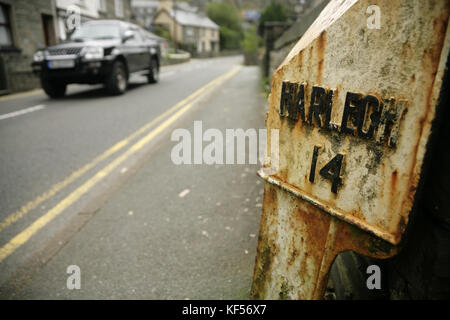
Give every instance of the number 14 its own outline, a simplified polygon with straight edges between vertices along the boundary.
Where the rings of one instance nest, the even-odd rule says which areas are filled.
[[[342,154],[338,154],[333,158],[321,169],[320,168],[319,174],[324,178],[331,181],[332,185],[330,190],[337,195],[338,186],[342,184],[342,178],[340,177],[340,173],[342,165],[343,156]],[[311,183],[315,183],[315,177],[317,160],[320,146],[314,146],[311,167],[310,171],[309,180]]]

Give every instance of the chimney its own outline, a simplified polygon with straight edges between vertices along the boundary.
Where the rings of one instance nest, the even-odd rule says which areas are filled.
[[[160,11],[164,9],[168,11],[169,13],[172,12],[173,7],[173,3],[172,0],[159,0],[158,3],[158,7],[157,11]]]

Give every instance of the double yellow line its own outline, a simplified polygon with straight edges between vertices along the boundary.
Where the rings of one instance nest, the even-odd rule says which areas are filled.
[[[20,208],[19,210],[10,214],[7,218],[0,222],[0,232],[7,227],[20,219],[43,202],[47,200],[80,177],[92,168],[115,153],[121,150],[131,143],[134,139],[144,134],[156,124],[167,117],[168,118],[135,143],[131,147],[100,170],[92,177],[66,197],[50,210],[34,222],[24,230],[15,236],[6,244],[0,248],[0,263],[31,238],[36,233],[72,204],[89,191],[100,181],[109,174],[127,159],[141,149],[152,140],[176,121],[194,105],[194,100],[202,95],[212,90],[233,76],[240,70],[241,66],[236,66],[232,70],[210,82],[187,97],[124,139],[120,141],[87,164],[73,173],[62,181],[54,185],[50,189]]]

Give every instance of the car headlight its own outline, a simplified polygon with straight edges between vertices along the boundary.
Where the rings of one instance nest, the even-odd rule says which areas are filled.
[[[86,60],[93,60],[102,59],[104,55],[104,51],[102,47],[84,47],[81,52],[81,56]]]
[[[36,62],[41,62],[45,60],[45,55],[44,51],[37,51],[33,56],[33,61]]]

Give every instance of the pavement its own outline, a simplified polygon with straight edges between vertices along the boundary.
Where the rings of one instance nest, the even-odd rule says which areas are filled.
[[[0,175],[0,298],[7,299],[249,299],[263,193],[263,182],[255,175],[260,164],[205,165],[175,165],[171,160],[172,149],[176,144],[170,137],[175,128],[184,128],[193,134],[193,122],[202,120],[203,132],[210,128],[217,128],[225,135],[225,128],[264,129],[266,103],[259,89],[259,71],[257,67],[244,67],[240,56],[199,60],[163,68],[160,83],[153,85],[144,84],[144,79],[136,77],[125,95],[118,97],[108,97],[101,88],[72,87],[67,97],[61,100],[49,100],[39,92],[0,101],[0,116],[38,105],[45,105],[44,109],[0,121]],[[77,265],[81,271],[81,289],[69,290],[67,267]],[[181,101],[180,110],[159,117]],[[225,74],[230,76],[212,86],[210,82]],[[186,100],[195,91],[198,96]]]

